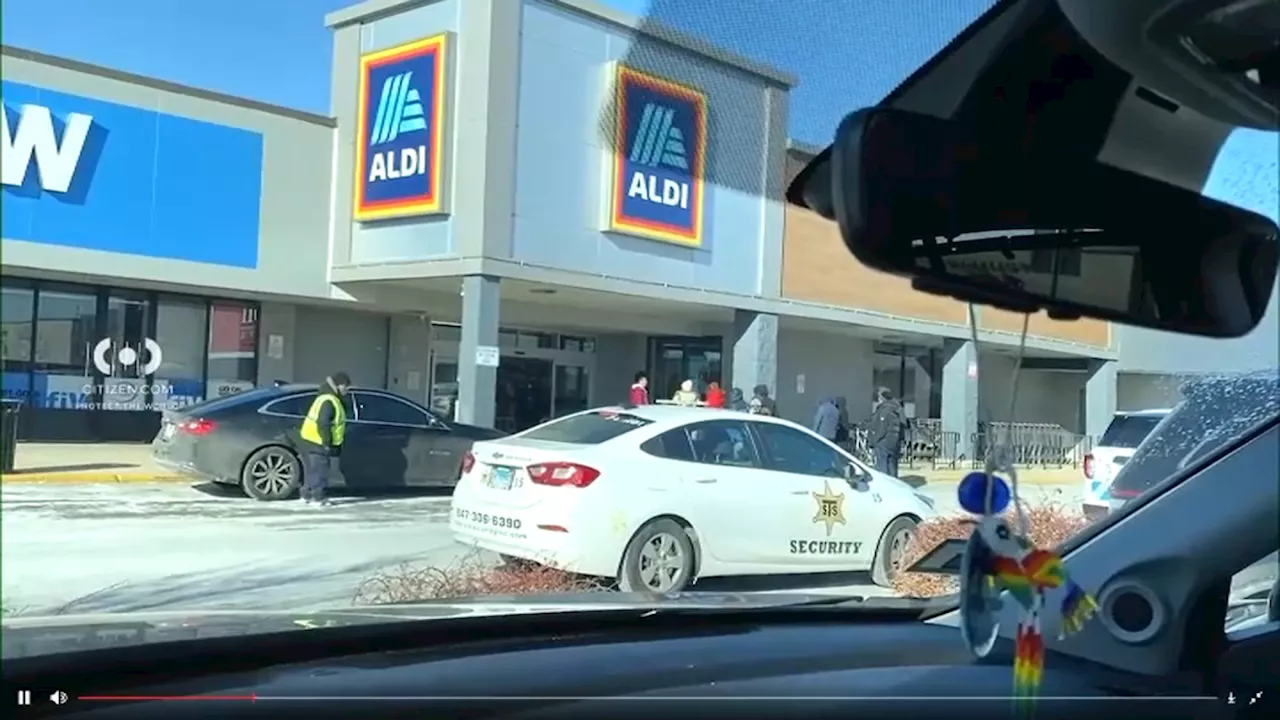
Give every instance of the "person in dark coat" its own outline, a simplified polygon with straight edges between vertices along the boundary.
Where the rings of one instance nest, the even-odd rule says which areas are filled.
[[[890,390],[882,390],[880,397],[880,402],[873,411],[868,424],[868,442],[874,454],[877,470],[897,478],[902,441],[906,425],[903,409]]]
[[[768,385],[760,384],[754,387],[754,394],[749,404],[749,412],[762,415],[777,416],[777,410],[776,401],[770,396]]]
[[[742,389],[737,387],[731,389],[731,394],[728,406],[730,410],[745,412],[749,410],[749,405],[745,399]]]

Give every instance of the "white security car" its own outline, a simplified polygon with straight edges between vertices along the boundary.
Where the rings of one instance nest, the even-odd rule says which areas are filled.
[[[498,553],[509,561],[529,561],[591,576],[615,578],[624,590],[679,591],[698,578],[714,576],[870,571],[876,584],[887,585],[919,521],[935,516],[931,501],[898,479],[877,472],[809,430],[783,419],[716,409],[650,405],[601,408],[570,415],[499,440],[476,443],[464,459],[461,478],[452,497],[451,530],[459,542]]]

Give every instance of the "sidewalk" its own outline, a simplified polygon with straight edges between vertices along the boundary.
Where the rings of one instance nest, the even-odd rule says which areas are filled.
[[[1018,469],[1018,484],[1053,486],[1080,485],[1083,478],[1083,470],[1068,466],[1061,468],[1028,467]],[[933,469],[927,467],[907,468],[899,468],[899,477],[913,485],[942,484],[954,484],[959,482],[964,476],[973,471],[965,462],[956,469],[945,468]]]
[[[159,467],[152,461],[150,444],[143,443],[117,444],[93,443],[18,443],[15,455],[15,471],[3,475],[3,483],[33,483],[56,482],[97,483],[148,482],[183,480],[182,476]]]

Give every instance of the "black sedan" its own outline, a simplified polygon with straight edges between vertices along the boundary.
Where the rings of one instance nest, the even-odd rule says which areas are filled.
[[[158,464],[202,480],[238,485],[251,497],[265,501],[291,498],[302,484],[303,468],[299,453],[303,445],[298,432],[317,391],[316,385],[286,385],[257,389],[164,413],[159,433],[152,443],[153,455]],[[457,483],[463,457],[474,442],[503,436],[500,431],[445,421],[423,406],[384,390],[353,388],[346,399],[348,419],[342,456],[330,484],[357,491],[409,487],[450,487]]]

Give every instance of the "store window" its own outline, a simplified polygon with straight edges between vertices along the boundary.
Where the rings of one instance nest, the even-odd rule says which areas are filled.
[[[3,347],[2,358],[3,380],[3,394],[4,398],[27,400],[30,390],[29,365],[32,353],[34,328],[33,319],[35,299],[32,288],[14,287],[4,287],[0,305],[3,316],[0,331]]]
[[[256,385],[257,365],[258,307],[254,304],[223,301],[216,301],[211,304],[207,348],[207,366],[208,370],[205,397],[209,399],[226,396],[252,388]]]
[[[37,296],[37,322],[34,333],[35,341],[31,397],[33,406],[62,409],[89,409],[93,404],[93,347],[97,341],[97,295],[94,291],[49,286],[41,288]]]
[[[199,402],[205,398],[204,367],[206,352],[206,331],[209,313],[207,305],[204,301],[175,297],[161,296],[156,308],[155,340],[162,353],[161,362],[153,377],[153,410],[175,409]]]

